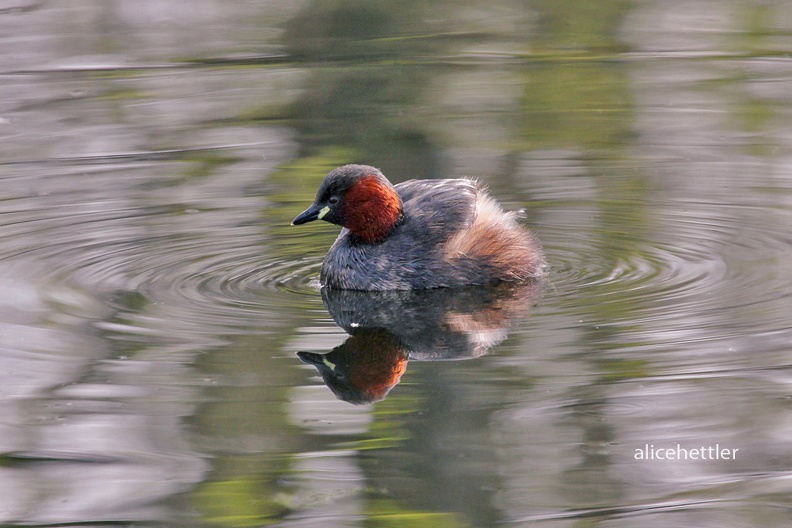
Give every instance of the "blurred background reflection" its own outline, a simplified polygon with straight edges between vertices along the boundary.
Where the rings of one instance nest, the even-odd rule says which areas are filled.
[[[784,0],[671,0],[307,1],[1,0],[0,5],[0,330],[0,524],[48,525],[345,526],[636,526],[787,527],[792,517],[789,395],[792,333],[792,4]],[[331,225],[295,231],[287,224],[309,202],[326,171],[350,161],[377,165],[394,183],[412,178],[476,177],[509,209],[521,209],[543,243],[551,268],[547,287],[517,303],[499,300],[496,316],[476,317],[470,298],[450,298],[451,315],[429,302],[389,298],[358,311],[379,324],[375,339],[383,344],[382,321],[399,320],[390,373],[371,404],[349,405],[323,383],[319,355],[357,343],[347,304],[338,316],[316,285],[321,259],[339,230]],[[636,460],[635,451],[647,445],[740,449],[736,460]]]

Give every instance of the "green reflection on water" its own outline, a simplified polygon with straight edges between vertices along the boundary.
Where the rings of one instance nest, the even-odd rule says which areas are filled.
[[[449,513],[416,511],[407,509],[395,501],[389,500],[373,500],[366,503],[366,526],[372,528],[399,528],[407,526],[414,528],[462,528],[469,526],[460,515]]]
[[[252,479],[240,478],[223,481],[212,481],[204,483],[194,492],[195,505],[202,511],[204,521],[224,526],[260,526],[272,524],[287,511],[286,506],[271,498],[273,494],[265,482]]]
[[[412,421],[412,414],[420,411],[425,407],[425,403],[422,399],[420,394],[414,397],[408,396],[391,396],[375,405],[373,411],[374,421],[366,434],[362,438],[349,442],[348,446],[358,451],[396,448],[412,437],[408,427]]]

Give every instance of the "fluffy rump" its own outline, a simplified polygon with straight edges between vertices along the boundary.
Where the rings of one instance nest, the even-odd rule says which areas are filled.
[[[516,213],[505,213],[497,202],[480,189],[476,202],[475,217],[469,227],[460,231],[450,238],[445,245],[446,260],[458,271],[491,279],[480,281],[471,276],[474,282],[520,281],[542,277],[545,263],[537,239],[517,222]]]

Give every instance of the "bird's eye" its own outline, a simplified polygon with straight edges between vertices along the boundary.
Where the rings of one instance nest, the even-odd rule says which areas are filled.
[[[332,196],[328,199],[328,203],[331,205],[335,205],[339,200],[340,199],[336,196]]]

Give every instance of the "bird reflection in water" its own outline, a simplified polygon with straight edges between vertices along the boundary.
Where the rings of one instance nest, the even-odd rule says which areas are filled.
[[[405,372],[408,360],[434,361],[471,359],[484,355],[492,347],[506,338],[511,321],[525,314],[536,299],[541,288],[540,281],[519,284],[505,283],[495,286],[448,289],[372,292],[322,289],[324,305],[336,323],[350,334],[346,341],[328,353],[298,352],[299,358],[319,371],[325,383],[339,399],[355,404],[371,403],[384,399]]]

